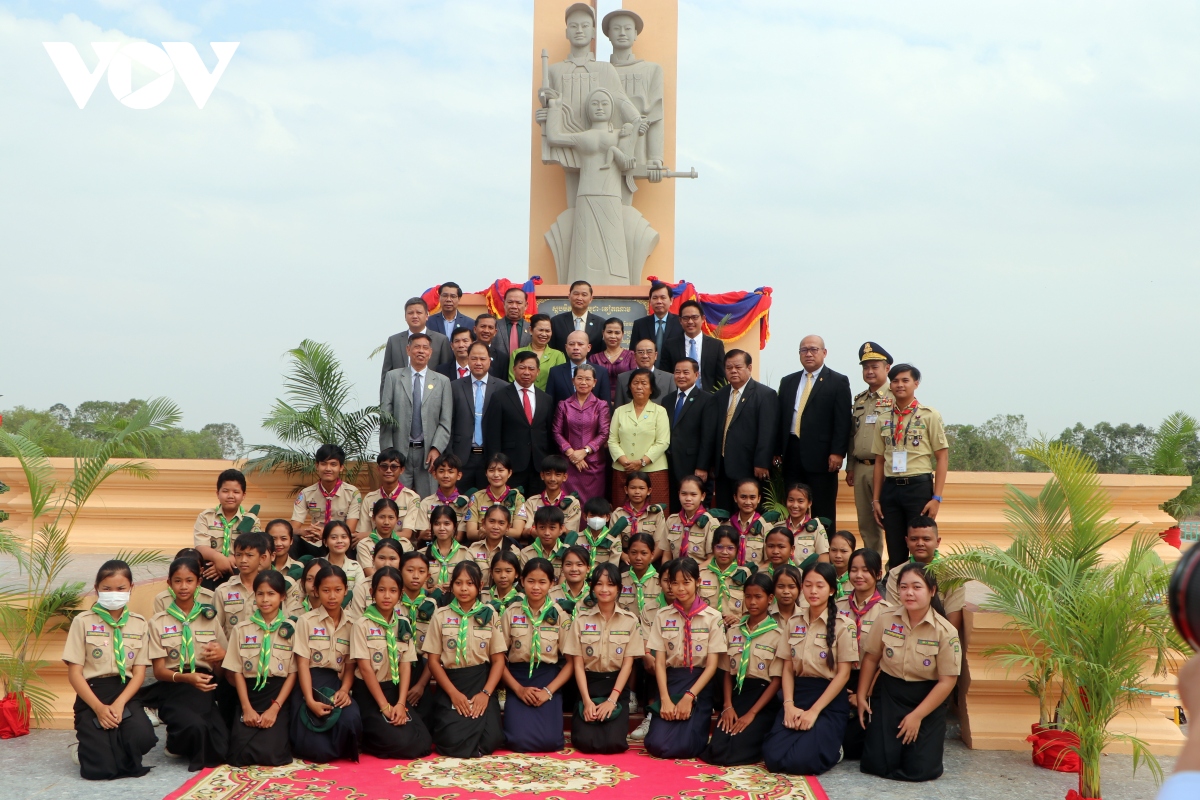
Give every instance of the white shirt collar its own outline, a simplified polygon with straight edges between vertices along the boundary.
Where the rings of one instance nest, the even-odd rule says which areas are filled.
[[[820,374],[824,367],[822,366],[818,368],[814,372],[810,373],[806,373],[812,381],[819,377]]]
[[[428,370],[428,365],[427,367],[419,370],[413,367],[413,373],[414,377],[419,377],[424,381],[426,371]]]
[[[655,319],[656,323],[659,322],[664,322],[668,320],[670,316],[670,311],[668,310],[661,318],[656,314],[653,315]]]
[[[695,337],[689,336],[685,333],[685,338],[689,340],[697,342],[698,345],[701,344],[703,336],[703,331],[699,332]]]

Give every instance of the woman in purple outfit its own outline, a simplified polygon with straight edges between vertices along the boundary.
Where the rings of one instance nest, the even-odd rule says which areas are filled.
[[[596,381],[596,366],[584,363],[576,369],[574,383],[576,394],[561,401],[556,408],[553,430],[557,445],[571,464],[564,490],[568,492],[576,492],[582,501],[606,495],[606,445],[610,427],[610,412],[608,403],[593,394]]]
[[[633,351],[623,348],[624,324],[619,318],[613,317],[605,321],[603,331],[603,338],[606,345],[606,351],[591,354],[587,361],[608,372],[611,397],[605,399],[611,404],[616,403],[617,389],[617,380],[619,375],[634,370],[637,365]]]

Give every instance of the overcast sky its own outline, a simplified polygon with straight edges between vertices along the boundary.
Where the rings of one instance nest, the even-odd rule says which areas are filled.
[[[1195,2],[806,2],[802,0],[699,0],[680,4],[678,168],[697,167],[702,178],[678,185],[676,274],[711,292],[772,286],[775,303],[763,377],[773,384],[797,367],[796,344],[809,331],[825,335],[831,365],[860,386],[855,350],[869,338],[926,372],[919,396],[951,422],[980,422],[997,413],[1023,413],[1033,433],[1104,420],[1155,423],[1176,408],[1199,413],[1193,313],[1200,287],[1200,12]],[[527,270],[531,0],[327,0],[323,2],[0,1],[0,408],[165,395],[182,405],[187,427],[233,421],[250,443],[264,439],[258,424],[281,389],[282,354],[307,336],[334,346],[366,403],[375,401],[380,361],[366,356],[402,325],[402,301],[442,279],[476,291],[497,277],[524,278]],[[90,69],[97,62],[90,41],[191,41],[211,69],[210,40],[242,43],[202,111],[178,82],[167,101],[149,111],[124,108],[103,79],[84,110],[77,108],[41,42],[75,42]]]

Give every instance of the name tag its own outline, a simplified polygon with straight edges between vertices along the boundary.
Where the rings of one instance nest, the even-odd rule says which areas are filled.
[[[902,473],[907,471],[907,451],[903,450],[894,450],[892,454],[892,471],[895,473]]]
[[[877,420],[877,414],[868,414],[865,418],[865,422],[869,424],[874,424]]]

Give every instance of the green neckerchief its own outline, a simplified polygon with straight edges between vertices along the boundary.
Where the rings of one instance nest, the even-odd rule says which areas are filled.
[[[708,561],[707,569],[715,575],[718,579],[718,592],[717,603],[715,607],[719,613],[724,614],[724,610],[725,601],[729,598],[730,592],[727,583],[727,579],[730,578],[739,566],[735,558],[723,572],[716,564],[715,559]]]
[[[424,589],[422,588],[415,599],[410,599],[404,591],[401,592],[401,601],[411,624],[415,626],[420,605],[426,600],[426,594]]]
[[[562,548],[561,543],[555,547],[555,549],[551,555],[547,556],[543,550],[540,538],[534,540],[533,546],[539,557],[544,558],[553,562],[553,559],[558,556]]]
[[[578,595],[573,596],[567,583],[561,583],[560,587],[567,600],[573,602],[572,619],[577,618],[580,611],[583,600],[588,596],[590,590],[586,583]]]
[[[400,619],[400,615],[396,614],[393,608],[392,620],[390,623],[384,618],[381,612],[373,602],[363,612],[364,618],[377,624],[382,628],[385,635],[387,649],[392,680],[399,684],[399,653],[397,636]]]
[[[185,614],[174,601],[167,606],[166,612],[182,625],[182,640],[179,652],[179,661],[181,668],[185,662],[189,663],[191,672],[196,672],[196,660],[194,636],[190,624],[197,619],[201,613],[202,605],[193,599],[193,605],[191,611]]]
[[[768,615],[759,625],[752,630],[748,627],[749,617],[745,616],[739,626],[746,640],[739,659],[736,678],[737,689],[740,694],[748,669],[753,640],[769,631],[779,629],[776,621]]]
[[[270,658],[272,643],[272,635],[277,631],[284,621],[283,609],[279,609],[273,622],[268,624],[262,616],[260,610],[256,608],[249,619],[263,631],[263,640],[260,647],[257,669],[257,675],[254,688],[258,690],[265,686],[270,672]]]
[[[492,602],[498,610],[502,610],[512,598],[519,594],[515,583],[503,597],[492,596]]]
[[[767,567],[768,572],[774,577],[776,573],[774,565],[768,562]],[[786,566],[797,566],[793,558],[789,557]]]
[[[449,554],[443,558],[441,554],[436,541],[431,543],[428,550],[439,566],[439,574],[438,583],[439,587],[447,585],[450,579],[451,561],[462,547],[456,540],[451,539],[452,546]]]
[[[935,564],[941,561],[940,551],[936,549],[935,550],[934,556],[928,564],[922,564],[925,566]],[[908,559],[909,563],[921,563],[916,561],[914,556],[910,555]]]
[[[310,612],[312,609],[310,601],[306,595],[302,602],[302,607],[305,612]]]
[[[653,578],[659,577],[657,571],[653,565],[649,565],[646,570],[642,578],[639,579],[634,571],[630,569],[628,574],[636,590],[636,601],[640,618],[643,613],[645,602],[645,585]]]
[[[119,620],[114,620],[109,612],[97,603],[90,609],[112,628],[113,634],[113,653],[121,683],[127,682],[126,671],[126,655],[123,648],[123,627],[129,622],[130,614],[127,606]]]
[[[456,597],[449,606],[451,610],[459,614],[459,624],[457,637],[453,644],[455,648],[455,664],[461,664],[465,661],[467,646],[467,627],[469,619],[477,614],[488,606],[477,599],[472,609],[468,612],[463,610]]]
[[[609,527],[607,526],[599,532],[594,539],[590,534],[590,528],[585,528],[583,534],[588,545],[589,559],[589,569],[594,568],[596,564],[597,552],[602,542],[609,537]]]
[[[835,600],[841,599],[849,594],[852,589],[849,583],[849,570],[837,580],[837,590]]]
[[[223,529],[223,539],[221,551],[223,556],[228,557],[230,554],[232,544],[234,527],[239,522],[245,513],[243,508],[239,505],[238,511],[232,520],[226,520],[219,504],[215,509],[216,516]]]
[[[541,644],[540,635],[540,627],[543,623],[549,611],[555,604],[547,598],[545,598],[539,614],[535,617],[528,604],[528,600],[523,597],[521,602],[523,611],[531,627],[532,632],[530,649],[529,676],[531,677],[535,668],[541,661],[540,648]]]

